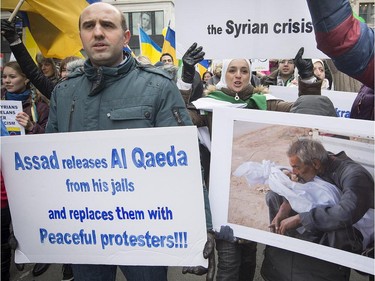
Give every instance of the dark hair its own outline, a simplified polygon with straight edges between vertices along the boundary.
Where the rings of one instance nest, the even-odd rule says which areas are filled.
[[[202,75],[202,78],[200,79],[204,80],[204,77],[208,72],[212,78],[213,77],[213,73],[209,71],[205,71]]]
[[[171,57],[173,63],[174,61],[173,56],[169,53],[163,53],[160,57],[160,61],[162,61],[162,57],[167,56]]]

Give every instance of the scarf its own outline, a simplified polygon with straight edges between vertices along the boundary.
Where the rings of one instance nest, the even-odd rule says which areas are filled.
[[[266,110],[267,106],[266,102],[266,98],[264,95],[260,94],[253,94],[253,86],[249,85],[246,87],[241,91],[237,93],[226,88],[222,88],[221,91],[215,91],[210,93],[207,97],[213,98],[219,100],[226,101],[232,103],[245,103],[247,104],[246,108],[253,109],[257,109]],[[235,98],[237,95],[238,99]]]
[[[27,89],[21,93],[12,93],[7,91],[6,94],[6,100],[22,101],[22,102],[26,101],[29,97],[31,93],[30,89]]]

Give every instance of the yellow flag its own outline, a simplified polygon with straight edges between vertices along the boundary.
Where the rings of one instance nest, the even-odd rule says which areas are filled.
[[[30,55],[37,64],[36,57],[37,53],[41,52],[33,37],[28,27],[26,27],[25,29],[24,27],[23,42]]]
[[[30,31],[38,46],[42,53],[45,57],[58,58],[62,59],[68,56],[77,55],[82,48],[78,27],[79,16],[83,9],[89,5],[88,1],[84,0],[27,0],[21,7],[21,11],[27,12],[28,22]],[[2,0],[1,8],[5,10],[10,10],[14,9],[18,2],[17,0]],[[92,0],[89,2],[97,2]]]

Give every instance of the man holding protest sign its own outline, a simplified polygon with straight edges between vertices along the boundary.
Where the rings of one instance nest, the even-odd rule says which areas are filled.
[[[80,35],[84,48],[88,56],[83,72],[73,72],[69,78],[56,86],[51,98],[51,112],[47,127],[47,132],[67,132],[159,127],[193,125],[178,89],[168,74],[153,67],[138,64],[131,56],[123,52],[123,46],[128,44],[131,37],[123,13],[110,4],[99,2],[91,5],[84,9],[79,20]],[[115,280],[117,265],[78,265],[74,264],[73,269],[75,281],[86,280]],[[128,281],[167,280],[167,267],[157,266],[119,266]],[[212,280],[214,271],[213,258],[214,241],[210,234],[204,250],[204,258],[210,258],[207,280]],[[188,272],[195,273],[204,273],[208,271],[193,267],[189,268]],[[207,228],[212,227],[210,221]],[[208,208],[205,214],[210,214]]]

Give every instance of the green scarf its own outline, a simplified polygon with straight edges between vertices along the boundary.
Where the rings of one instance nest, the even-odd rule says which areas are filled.
[[[229,102],[234,104],[241,103],[245,103],[247,104],[246,108],[253,109],[257,109],[266,110],[267,107],[266,98],[264,95],[260,94],[252,94],[248,99],[244,100],[240,99],[240,98],[237,100],[233,97],[226,94],[221,91],[215,91],[210,93],[209,92],[208,98],[212,98],[218,100]]]

